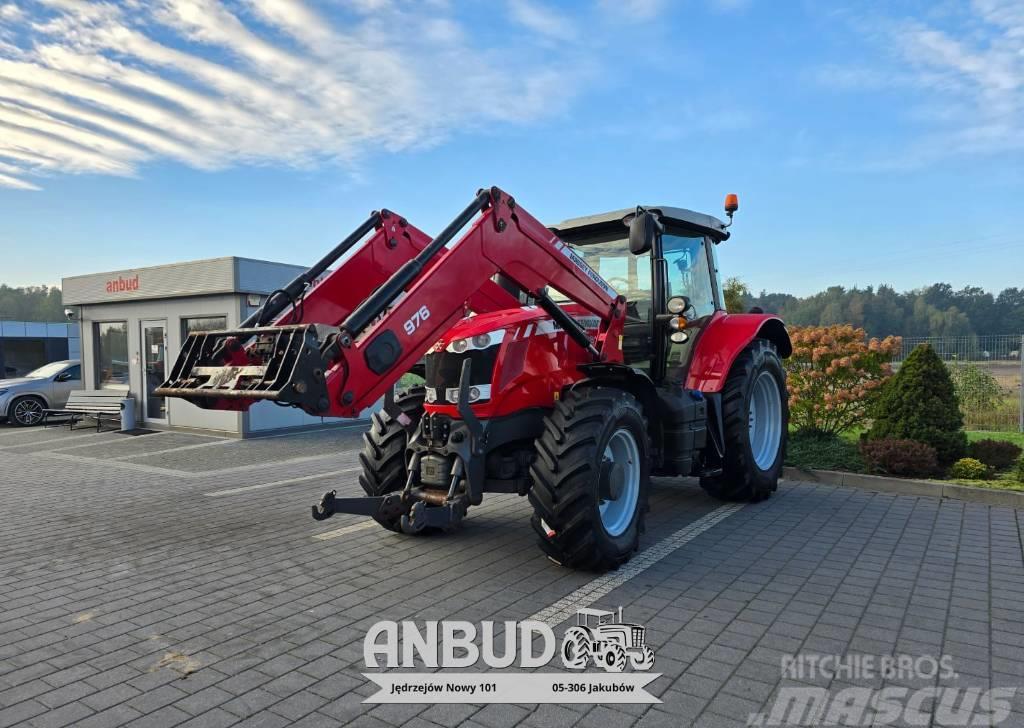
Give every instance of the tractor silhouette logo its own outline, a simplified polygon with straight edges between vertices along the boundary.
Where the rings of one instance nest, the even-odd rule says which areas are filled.
[[[634,670],[651,670],[655,661],[654,651],[645,642],[646,627],[623,622],[621,606],[617,612],[586,608],[577,610],[577,625],[568,629],[562,640],[561,657],[565,667],[571,669],[585,669],[590,662],[608,672],[623,672],[628,661]]]

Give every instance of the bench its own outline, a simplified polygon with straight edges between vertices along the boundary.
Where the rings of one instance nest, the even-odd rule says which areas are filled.
[[[71,393],[67,402],[62,409],[50,409],[44,410],[43,423],[46,427],[48,417],[55,417],[70,416],[69,426],[72,430],[77,422],[86,417],[95,417],[98,432],[104,419],[114,419],[120,423],[121,413],[121,400],[129,396],[127,392],[106,390],[78,390]]]

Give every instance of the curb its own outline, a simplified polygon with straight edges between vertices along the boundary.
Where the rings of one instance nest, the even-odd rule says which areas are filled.
[[[902,495],[925,496],[1024,509],[1024,491],[1015,491],[983,488],[930,481],[906,479],[837,471],[806,469],[786,466],[783,472],[783,479],[790,481],[800,481],[855,488],[872,491]]]

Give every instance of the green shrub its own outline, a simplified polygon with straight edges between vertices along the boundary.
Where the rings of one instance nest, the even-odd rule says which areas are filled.
[[[992,374],[971,362],[957,362],[948,364],[951,379],[964,417],[969,422],[984,422],[1000,405],[1004,397],[1003,388]]]
[[[865,470],[864,462],[855,443],[832,434],[809,430],[801,430],[790,434],[787,445],[786,456],[786,465],[805,468],[861,472]]]
[[[969,479],[976,480],[987,479],[991,476],[991,472],[988,466],[975,458],[965,457],[955,462],[952,466],[949,473],[950,477],[956,479]]]
[[[1024,483],[1024,457],[1020,457],[1017,461],[1014,467],[1013,475],[1018,482]]]
[[[937,451],[929,445],[911,440],[903,439],[878,439],[861,442],[860,451],[866,465],[872,471],[906,477],[927,477],[938,473]]]
[[[964,456],[966,452],[967,438],[962,429],[963,421],[952,382],[946,367],[930,346],[922,344],[913,351],[902,364],[896,374],[883,385],[881,393],[872,410],[874,420],[867,437],[872,440],[883,439],[913,440],[929,445],[935,449],[939,462],[950,463]]]
[[[1004,470],[1013,466],[1022,452],[1021,447],[1009,441],[990,439],[982,439],[969,443],[968,452],[969,457],[975,459],[996,470]]]

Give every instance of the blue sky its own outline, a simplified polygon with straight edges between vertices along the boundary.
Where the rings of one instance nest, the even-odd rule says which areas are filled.
[[[393,208],[430,233],[440,230],[480,186],[501,185],[540,219],[550,221],[642,203],[672,204],[718,214],[725,192],[741,194],[734,235],[719,251],[723,271],[761,289],[807,293],[832,285],[892,284],[903,290],[939,281],[997,289],[1024,284],[1024,4],[1017,0],[846,3],[754,0],[599,0],[583,3],[523,0],[400,2],[389,0],[168,0],[78,3],[71,0],[0,0],[0,282],[17,285],[53,283],[68,275],[231,254],[302,263],[311,262],[377,207]]]

